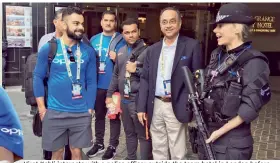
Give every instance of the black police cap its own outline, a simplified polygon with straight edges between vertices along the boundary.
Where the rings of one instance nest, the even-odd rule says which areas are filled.
[[[248,6],[246,4],[236,3],[230,3],[221,6],[216,17],[216,20],[210,24],[228,23],[237,23],[242,24],[251,25],[255,23],[255,20],[252,15],[250,11]]]

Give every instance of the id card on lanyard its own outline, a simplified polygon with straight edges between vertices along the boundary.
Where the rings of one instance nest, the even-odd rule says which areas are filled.
[[[165,72],[164,74],[165,68],[165,62],[163,50],[162,48],[161,57],[161,67],[160,72],[161,70],[161,76],[163,80],[163,85],[165,97],[166,96],[168,97],[171,96],[171,79],[167,80],[165,78]]]
[[[131,75],[127,70],[125,74],[124,90],[124,97],[129,98],[129,95],[131,91],[130,77]]]
[[[80,45],[78,42],[77,47],[76,53],[77,59],[77,73],[76,80],[74,83],[70,65],[70,61],[67,56],[67,52],[65,48],[65,45],[62,39],[60,39],[61,41],[61,45],[63,53],[64,59],[65,59],[65,63],[68,75],[72,83],[72,99],[81,99],[83,97],[82,94],[82,86],[79,81],[80,80],[81,62],[81,54],[82,56],[80,49]]]
[[[105,55],[105,57],[102,61],[102,47],[103,37],[103,33],[101,33],[99,48],[99,54],[100,62],[99,69],[99,73],[102,74],[107,73],[105,72],[106,64],[106,60],[109,54],[109,47],[113,39],[115,38],[116,34],[117,33],[114,33],[109,43],[108,50]]]

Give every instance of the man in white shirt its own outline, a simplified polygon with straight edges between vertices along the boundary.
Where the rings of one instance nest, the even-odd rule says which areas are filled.
[[[191,38],[179,35],[182,22],[180,13],[175,7],[170,7],[163,9],[160,15],[160,24],[161,30],[164,35],[164,39],[152,45],[148,48],[140,81],[139,97],[137,110],[139,122],[143,124],[147,123],[151,133],[153,152],[153,158],[156,160],[168,160],[170,151],[171,160],[182,160],[186,159],[186,123],[190,122],[192,118],[192,113],[188,105],[188,92],[184,84],[181,67],[188,66],[194,73],[195,70],[203,68],[203,59],[200,44],[198,41]]]

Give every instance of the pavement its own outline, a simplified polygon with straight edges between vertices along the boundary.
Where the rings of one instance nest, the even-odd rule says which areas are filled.
[[[19,116],[22,125],[24,137],[24,159],[33,160],[42,160],[43,158],[43,154],[42,156],[43,151],[41,147],[41,138],[34,136],[32,129],[32,125],[33,117],[30,113],[30,106],[26,105],[25,101],[24,92],[21,92],[21,86],[13,86],[11,87],[7,87],[6,90],[8,94],[12,101],[16,111]],[[122,126],[120,138],[120,143],[117,149],[117,154],[115,158],[115,159],[120,160],[125,158],[126,154],[125,136],[123,131],[123,127]],[[107,119],[106,124],[106,130],[104,142],[106,147],[107,147],[109,140],[109,124]],[[99,155],[91,159],[97,160],[101,160],[102,155]],[[85,148],[83,151],[85,154],[91,148]],[[93,116],[92,126],[94,132],[94,122],[95,118]]]
[[[275,160],[273,159],[280,160],[280,95],[280,86],[278,81],[280,81],[280,77],[272,77],[271,79],[272,97],[271,101],[266,105],[262,109],[259,113],[259,117],[252,123],[251,128],[254,140],[254,150],[252,158],[254,160]],[[25,104],[24,92],[21,92],[21,86],[17,86],[15,87],[9,87],[6,89],[11,99],[20,118],[22,124],[24,137],[24,159],[33,160],[39,160],[43,159],[42,152],[41,143],[41,139],[33,135],[32,126],[32,117],[29,113],[31,108]],[[126,156],[126,152],[125,135],[122,127],[121,131],[120,142],[117,151],[116,160],[123,160]],[[197,159],[197,155],[192,153],[189,143],[187,141],[188,147],[187,158],[192,160]],[[109,136],[109,124],[107,119],[106,124],[105,139],[105,146],[109,145],[108,144]],[[96,160],[100,160],[103,155],[99,155],[95,157],[89,159]],[[90,148],[83,149],[85,154]],[[94,132],[94,117],[92,125]],[[139,148],[138,150],[138,157],[139,155]]]

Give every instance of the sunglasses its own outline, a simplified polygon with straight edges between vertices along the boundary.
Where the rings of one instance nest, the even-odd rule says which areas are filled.
[[[70,61],[72,62],[76,62],[76,60],[73,54],[71,49],[69,48],[68,47],[67,52],[70,56]]]

